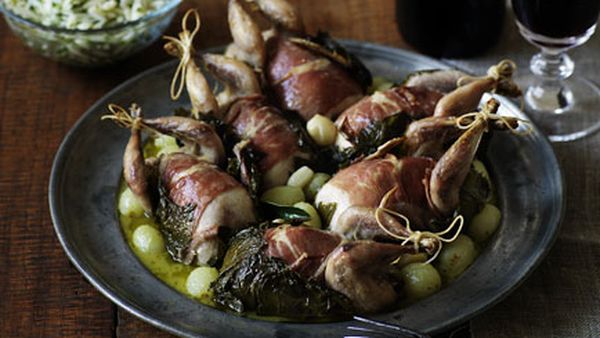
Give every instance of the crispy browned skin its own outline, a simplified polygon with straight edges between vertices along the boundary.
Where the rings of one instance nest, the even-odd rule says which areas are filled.
[[[271,228],[266,231],[264,236],[267,243],[267,254],[271,257],[280,259],[290,266],[290,268],[306,278],[322,280],[327,256],[341,243],[342,238],[337,234],[328,231],[324,231],[302,226],[280,226],[275,228]]]
[[[161,117],[142,120],[146,125],[160,132],[177,138],[187,147],[186,151],[203,157],[209,162],[217,164],[221,164],[225,159],[225,151],[221,140],[212,127],[207,123],[190,118],[174,116]]]
[[[434,110],[436,105],[442,96],[440,92],[426,88],[410,87],[401,86],[392,88],[382,92],[377,92],[370,96],[365,97],[347,109],[337,118],[336,123],[341,131],[348,137],[353,137],[359,134],[361,130],[371,124],[382,120],[387,117],[400,113],[408,115],[411,119],[418,119],[433,115]]]
[[[266,104],[262,96],[257,95],[240,99],[232,105],[225,118],[225,122],[233,127],[236,134],[242,138],[250,140],[252,147],[261,152],[264,156],[260,163],[261,172],[266,172],[281,161],[297,155],[299,150],[298,143],[298,136],[291,128],[288,121],[280,115],[276,109]]]
[[[445,153],[438,162],[432,173],[430,181],[431,201],[437,211],[443,215],[448,215],[456,209],[459,203],[459,197],[460,189],[467,175],[483,134],[487,128],[488,124],[486,120],[479,119],[474,122],[474,125],[461,135]]]
[[[123,173],[125,181],[133,193],[140,201],[146,213],[151,214],[152,212],[152,207],[151,200],[149,196],[147,176],[147,171],[144,160],[141,141],[141,131],[138,125],[135,122],[131,129],[131,135],[127,144],[123,159]]]
[[[269,52],[267,69],[266,73],[268,82],[271,86],[279,105],[284,109],[296,111],[306,120],[317,114],[327,116],[333,119],[345,109],[363,96],[363,91],[359,83],[348,74],[341,66],[299,46],[288,40],[283,36],[277,36],[268,41],[267,49]],[[328,65],[318,69],[311,70],[287,77],[289,72],[295,67],[319,60],[320,59]]]
[[[440,100],[435,108],[434,116],[459,116],[476,110],[481,99],[484,93],[493,90],[496,85],[496,80],[490,77],[479,79],[458,88],[447,94]]]
[[[426,156],[435,159],[439,159],[444,153],[448,143],[456,139],[463,131],[456,127],[456,120],[443,117],[437,117],[433,116],[412,122],[408,127],[405,133],[405,138],[403,143],[404,151],[412,156]]]
[[[378,312],[394,304],[400,296],[396,290],[397,280],[390,275],[391,263],[402,255],[415,252],[413,246],[407,246],[362,240],[350,242],[342,245],[335,250],[328,259],[325,274],[326,283],[331,288],[347,296],[360,311],[366,313]]]

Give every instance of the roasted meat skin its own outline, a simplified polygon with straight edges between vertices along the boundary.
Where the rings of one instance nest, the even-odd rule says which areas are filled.
[[[351,299],[354,306],[362,313],[372,313],[381,311],[392,306],[398,301],[400,294],[397,290],[399,282],[391,273],[394,268],[393,261],[403,255],[415,253],[414,247],[403,245],[387,243],[382,243],[366,240],[347,242],[339,247],[329,256],[325,272],[325,279],[328,286],[334,290],[339,292]]]

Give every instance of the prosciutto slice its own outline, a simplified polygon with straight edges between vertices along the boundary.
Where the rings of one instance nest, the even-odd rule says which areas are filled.
[[[281,226],[268,229],[265,234],[265,239],[267,243],[267,254],[271,257],[277,258],[282,260],[289,265],[292,270],[297,272],[305,278],[321,280],[323,276],[326,260],[328,256],[342,241],[342,237],[332,232],[324,231],[302,226]]]
[[[334,119],[345,109],[360,99],[363,95],[363,90],[360,84],[353,78],[340,65],[301,47],[290,41],[284,36],[276,36],[269,40],[267,49],[269,52],[267,70],[267,79],[273,90],[280,106],[284,109],[298,112],[304,120],[308,120],[316,114],[320,114]]]

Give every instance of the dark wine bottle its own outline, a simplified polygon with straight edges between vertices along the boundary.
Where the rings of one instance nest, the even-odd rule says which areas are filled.
[[[470,57],[481,53],[492,46],[497,42],[503,27],[506,5],[504,0],[396,0],[396,13],[399,30],[406,42],[422,53],[437,57]]]

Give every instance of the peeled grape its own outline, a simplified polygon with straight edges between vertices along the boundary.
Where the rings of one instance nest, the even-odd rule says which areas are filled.
[[[265,191],[261,197],[261,201],[275,204],[280,205],[291,206],[299,202],[303,202],[305,199],[303,191],[301,188],[290,186],[277,186]]]
[[[199,297],[205,294],[210,291],[210,287],[211,283],[217,279],[219,274],[217,269],[213,267],[198,267],[191,272],[188,277],[186,281],[186,288],[189,294],[195,297]]]
[[[129,188],[126,188],[119,197],[118,206],[119,211],[122,215],[138,217],[142,216],[144,213],[144,209],[138,198],[133,193]]]
[[[333,144],[335,142],[337,135],[337,129],[333,122],[328,118],[319,114],[317,114],[310,119],[307,123],[307,131],[310,136],[318,145],[325,146]]]
[[[156,147],[158,151],[158,155],[171,153],[180,151],[180,149],[175,138],[167,135],[161,135],[154,139],[154,144]]]
[[[485,241],[490,238],[492,234],[496,231],[500,223],[501,217],[501,212],[497,207],[490,203],[486,203],[482,210],[477,214],[473,217],[468,228],[467,232],[475,241],[480,243]]]
[[[460,234],[454,242],[445,244],[437,260],[437,269],[445,282],[451,282],[463,273],[468,268],[478,255],[474,242],[469,236]]]
[[[426,253],[418,253],[414,254],[406,254],[401,256],[398,260],[394,262],[394,265],[398,267],[398,268],[402,268],[405,266],[410,264],[419,262],[420,263],[427,261],[428,257]]]
[[[139,225],[133,233],[132,239],[133,243],[141,252],[146,253],[157,253],[162,251],[165,247],[164,241],[161,233],[155,228],[149,225]]]
[[[416,263],[412,263],[407,265],[400,271],[404,285],[404,290],[408,298],[412,300],[422,299],[438,291],[441,287],[442,283],[440,275],[436,269],[430,264]]]
[[[291,174],[287,182],[287,185],[302,188],[308,184],[311,180],[314,175],[314,171],[307,166],[303,166],[295,171],[295,172]]]
[[[378,76],[374,76],[373,79],[372,84],[369,88],[369,93],[371,93],[377,91],[384,91],[392,87],[393,87],[394,83],[383,77]]]
[[[489,181],[490,180],[490,176],[488,171],[483,163],[479,160],[475,159],[472,163],[474,170],[483,176],[483,177]]]
[[[321,188],[331,177],[330,175],[323,173],[315,173],[312,178],[310,182],[304,187],[304,193],[308,201],[313,201],[316,195]]]

